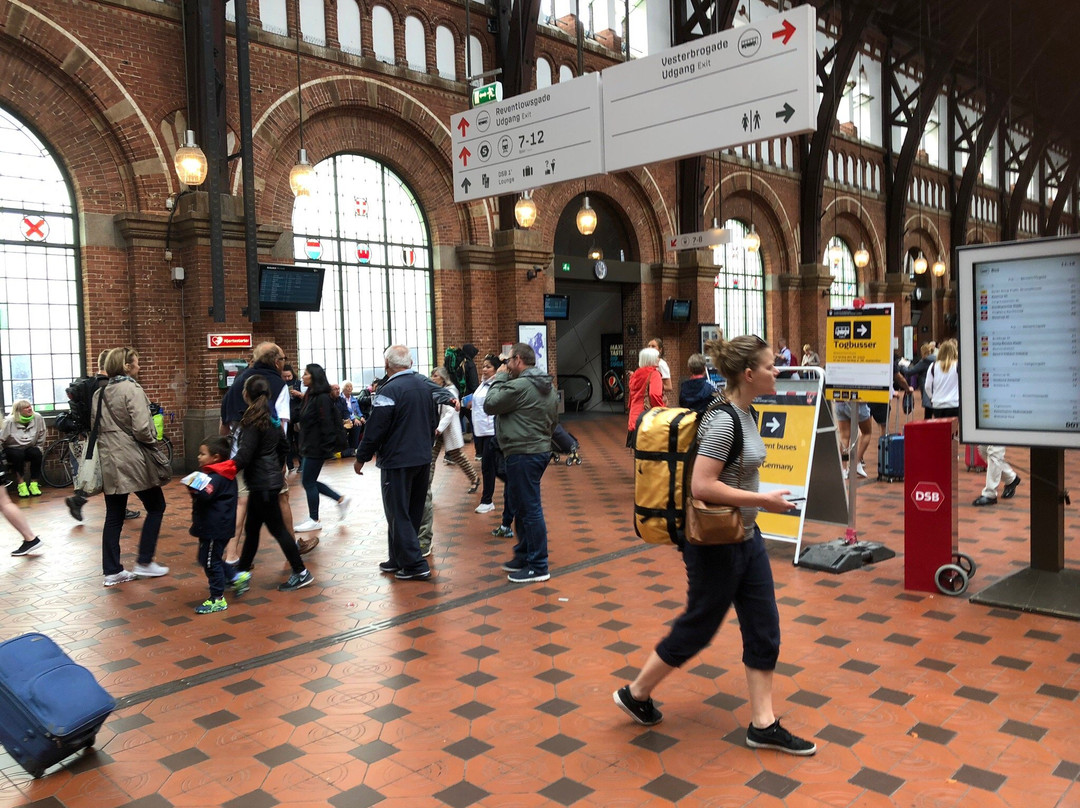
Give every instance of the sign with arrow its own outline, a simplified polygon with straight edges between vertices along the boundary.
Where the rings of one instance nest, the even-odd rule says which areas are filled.
[[[514,193],[555,183],[603,173],[600,74],[589,73],[569,81],[506,99],[493,101],[451,117],[454,200],[460,202]]]
[[[604,166],[608,173],[645,164],[693,155],[746,143],[813,131],[816,125],[815,58],[816,15],[814,5],[806,4],[749,25],[707,36],[653,55],[613,66],[603,71]]]
[[[841,309],[829,309],[827,313],[827,339],[824,356],[827,369],[827,391],[834,400],[854,400],[881,403],[889,401],[893,376],[893,304],[880,304],[861,308]]]

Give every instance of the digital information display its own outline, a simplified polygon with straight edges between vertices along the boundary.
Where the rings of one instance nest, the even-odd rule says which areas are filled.
[[[316,311],[320,309],[324,272],[323,267],[299,267],[287,265],[260,264],[260,277],[259,300],[261,308],[269,310],[285,310]]]
[[[1080,239],[1047,239],[959,250],[961,275],[961,437],[964,442],[1073,447],[1080,446],[1080,280]]]

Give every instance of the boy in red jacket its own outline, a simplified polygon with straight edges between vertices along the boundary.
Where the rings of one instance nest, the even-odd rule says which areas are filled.
[[[229,458],[230,448],[228,438],[221,436],[209,436],[200,444],[197,458],[202,471],[183,478],[192,497],[192,523],[189,533],[199,539],[198,561],[205,569],[210,589],[210,597],[194,609],[197,614],[207,614],[227,610],[224,594],[226,583],[230,583],[238,595],[246,590],[250,573],[238,573],[223,558],[225,548],[234,534],[237,504],[236,466]]]

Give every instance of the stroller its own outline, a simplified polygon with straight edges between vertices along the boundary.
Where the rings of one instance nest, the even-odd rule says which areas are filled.
[[[557,424],[552,435],[552,449],[549,463],[557,464],[562,462],[562,454],[567,453],[566,466],[580,465],[582,461],[578,451],[579,443],[575,437],[564,428],[561,424]]]

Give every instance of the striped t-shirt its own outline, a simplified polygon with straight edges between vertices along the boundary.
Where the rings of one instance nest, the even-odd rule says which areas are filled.
[[[766,449],[759,433],[756,421],[750,414],[733,405],[739,416],[743,439],[741,470],[739,461],[734,458],[727,462],[734,438],[734,423],[729,413],[723,409],[717,409],[705,416],[699,428],[699,454],[726,463],[718,480],[729,486],[755,492],[759,490],[759,470],[766,457]],[[745,507],[741,509],[745,528],[749,532],[754,526],[759,509],[755,507]]]

